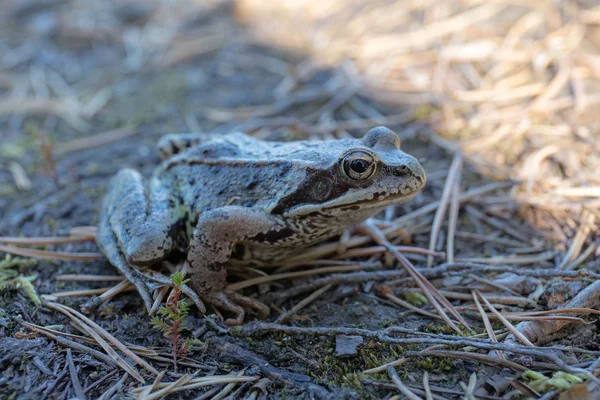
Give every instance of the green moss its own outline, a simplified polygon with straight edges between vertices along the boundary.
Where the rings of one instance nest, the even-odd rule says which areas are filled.
[[[533,389],[541,393],[547,392],[551,390],[560,389],[568,389],[574,384],[583,382],[586,377],[567,373],[563,371],[558,371],[553,373],[552,377],[547,377],[539,372],[528,370],[520,377]]]
[[[431,323],[422,327],[420,331],[425,332],[437,334],[456,335],[456,332],[450,327],[447,324],[443,323]]]
[[[412,291],[408,291],[406,292],[402,292],[401,294],[404,299],[411,304],[415,306],[420,306],[424,304],[427,304],[428,302],[427,298],[421,293]]]
[[[14,269],[15,267],[30,266],[37,264],[37,260],[17,257],[13,258],[10,254],[7,254],[4,259],[0,261],[0,292],[11,289],[22,290],[26,293],[33,303],[37,305],[41,305],[41,301],[32,283],[37,279],[37,274],[29,276],[24,276]]]

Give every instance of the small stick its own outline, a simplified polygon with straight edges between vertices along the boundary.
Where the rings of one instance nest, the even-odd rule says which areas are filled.
[[[436,211],[432,227],[432,231],[430,236],[429,249],[430,252],[434,252],[438,237],[449,202],[452,189],[457,181],[459,175],[462,167],[462,156],[460,153],[456,153],[451,164],[444,188],[442,194],[439,206]],[[433,263],[433,258],[430,254],[427,258],[427,266],[431,267]]]
[[[403,384],[401,380],[397,374],[393,366],[387,366],[387,371],[392,380],[401,393],[406,396],[410,400],[424,400],[415,394]]]

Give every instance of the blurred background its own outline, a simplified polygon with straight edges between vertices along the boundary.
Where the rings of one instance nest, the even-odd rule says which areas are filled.
[[[275,2],[255,0],[223,1],[166,0],[160,1],[4,0],[0,9],[0,119],[1,195],[43,186],[48,179],[32,184],[32,175],[41,170],[54,181],[78,179],[79,168],[55,162],[68,154],[101,145],[117,163],[120,144],[133,137],[142,153],[152,151],[150,145],[164,132],[243,129],[267,138],[359,135],[374,124],[389,124],[407,138],[417,135],[451,152],[460,150],[477,169],[491,179],[520,179],[523,184],[512,194],[529,221],[563,238],[571,237],[584,218],[596,218],[600,199],[599,129],[600,125],[600,7],[596,0],[560,1],[403,0],[395,1],[284,0]],[[101,171],[104,166],[94,162],[86,168]],[[134,161],[127,146],[123,158]]]

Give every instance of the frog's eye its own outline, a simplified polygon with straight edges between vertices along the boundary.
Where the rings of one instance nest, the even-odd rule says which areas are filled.
[[[354,151],[354,152],[347,154],[342,161],[342,169],[345,175],[351,179],[356,180],[364,180],[370,178],[376,170],[376,162],[372,155],[363,151]]]

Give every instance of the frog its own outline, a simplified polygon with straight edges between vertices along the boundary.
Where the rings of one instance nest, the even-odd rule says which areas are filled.
[[[161,160],[147,180],[136,169],[122,168],[110,181],[100,212],[96,241],[102,253],[138,290],[148,311],[152,311],[154,290],[171,284],[169,277],[152,268],[176,252],[184,255],[183,267],[189,282],[183,286],[184,293],[191,297],[202,313],[206,313],[206,303],[216,310],[234,315],[224,321],[229,325],[239,325],[244,321],[247,310],[265,318],[270,308],[255,299],[227,289],[227,269],[237,265],[260,267],[273,266],[315,244],[327,240],[376,215],[388,207],[411,200],[426,185],[426,173],[417,159],[401,150],[399,135],[387,127],[380,126],[369,130],[363,137],[324,140],[272,141],[261,140],[241,132],[168,134],[159,139],[158,150]]]

